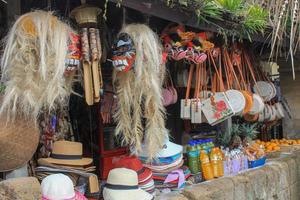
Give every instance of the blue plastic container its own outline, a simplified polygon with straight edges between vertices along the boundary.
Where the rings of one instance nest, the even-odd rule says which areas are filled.
[[[264,165],[266,161],[266,157],[263,157],[259,159],[254,161],[250,161],[248,162],[249,164],[249,168],[253,168],[257,167],[262,166]]]

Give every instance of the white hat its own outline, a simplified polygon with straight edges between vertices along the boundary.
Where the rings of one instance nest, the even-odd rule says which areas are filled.
[[[158,152],[156,157],[161,158],[165,158],[174,156],[179,154],[182,153],[183,149],[182,145],[180,145],[173,143],[168,140],[167,140],[162,149]],[[145,146],[143,146],[143,150],[140,155],[140,157],[147,157],[147,152],[145,148]]]
[[[139,188],[138,183],[138,177],[136,172],[132,170],[124,168],[115,168],[110,171],[108,177],[107,182],[103,191],[103,194],[104,200],[152,200],[153,196]]]
[[[74,198],[75,194],[74,187],[72,180],[67,176],[63,174],[52,174],[54,175],[50,175],[43,179],[42,184],[41,182],[42,194],[43,198],[47,199],[56,200],[66,199],[70,199]]]

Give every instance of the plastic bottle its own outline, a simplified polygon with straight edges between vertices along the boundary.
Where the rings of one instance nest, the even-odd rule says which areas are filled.
[[[203,140],[203,144],[202,149],[206,151],[206,153],[209,153],[209,147],[207,143],[207,140]]]
[[[197,149],[199,152],[200,155],[201,145],[201,140],[196,140],[197,148]]]
[[[199,161],[198,157],[199,159],[199,153],[197,149],[197,147],[194,141],[190,141],[189,143],[188,154],[188,165],[190,170],[192,174],[197,174],[200,170]]]
[[[219,162],[217,149],[215,148],[213,148],[210,154],[210,158],[213,172],[214,177],[216,178],[220,177],[219,166]]]
[[[216,148],[218,160],[218,169],[219,177],[225,176],[224,175],[224,169],[223,158],[223,154],[221,150],[219,149],[221,148]]]
[[[213,139],[209,139],[209,144],[211,145],[208,145],[212,148],[215,147],[214,142],[213,144]]]
[[[202,171],[203,177],[206,180],[210,180],[214,178],[214,176],[211,164],[209,158],[209,157],[205,150],[201,150],[200,157]]]

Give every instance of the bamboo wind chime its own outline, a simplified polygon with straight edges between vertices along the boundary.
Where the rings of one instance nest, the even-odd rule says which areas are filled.
[[[102,76],[101,71],[101,64],[100,62],[102,54],[101,42],[100,35],[100,31],[97,27],[97,16],[101,13],[101,9],[99,8],[86,5],[81,6],[76,8],[70,14],[74,17],[81,28],[81,35],[82,53],[84,85],[85,96],[86,104],[91,105],[100,101],[100,91],[103,86]]]

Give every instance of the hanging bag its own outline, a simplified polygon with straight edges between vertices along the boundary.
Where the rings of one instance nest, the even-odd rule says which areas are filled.
[[[201,106],[201,102],[199,96],[199,95],[201,88],[201,74],[203,73],[202,70],[202,64],[198,65],[197,64],[196,71],[196,85],[194,95],[194,99],[192,100],[191,109],[191,123],[195,124],[202,123],[202,117]]]
[[[193,75],[194,69],[194,65],[191,65],[189,71],[188,79],[187,84],[186,94],[185,99],[182,99],[181,102],[181,111],[180,115],[181,119],[191,119],[191,99],[189,99],[191,86]]]
[[[219,123],[231,117],[234,113],[224,91],[216,93],[216,91],[213,91],[213,95],[209,98],[204,101],[203,102],[202,106],[202,110],[209,124],[214,125]],[[218,81],[222,89],[223,86],[221,77],[217,68],[213,57],[210,51],[208,54],[212,64],[214,67],[216,74],[214,79]]]

